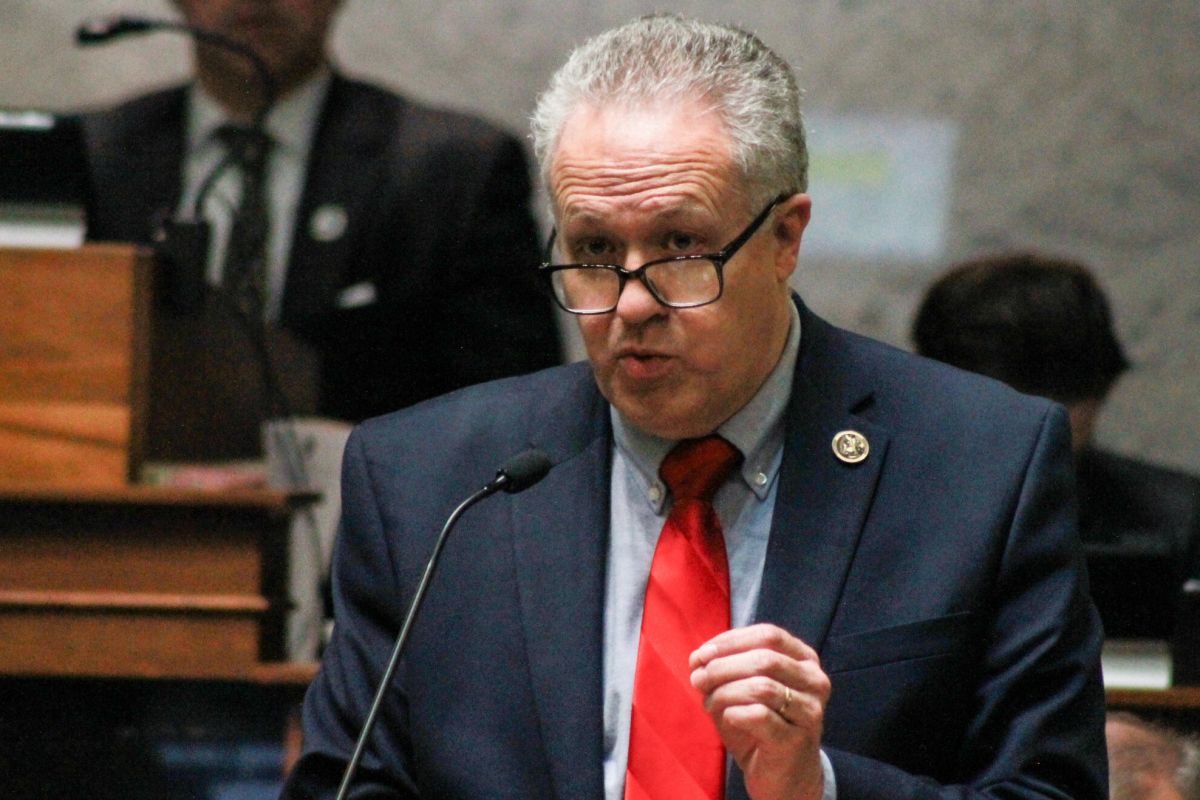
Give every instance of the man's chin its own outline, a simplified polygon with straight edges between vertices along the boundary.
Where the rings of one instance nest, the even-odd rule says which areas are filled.
[[[669,397],[649,398],[631,398],[618,396],[615,401],[609,400],[626,422],[644,433],[664,439],[675,440],[700,437],[712,433],[717,423],[710,424],[704,410],[671,401],[678,399]]]

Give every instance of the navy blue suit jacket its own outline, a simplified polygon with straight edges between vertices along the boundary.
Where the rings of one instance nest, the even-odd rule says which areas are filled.
[[[816,647],[833,686],[823,742],[835,770],[839,798],[997,797],[1104,798],[1106,793],[1099,622],[1087,594],[1077,539],[1067,420],[1060,407],[832,327],[801,307],[802,338],[757,619],[780,625]],[[609,412],[586,365],[572,365],[462,391],[358,427],[347,447],[344,476],[344,523],[335,562],[336,630],[306,703],[304,753],[285,790],[285,797],[332,797],[434,539],[455,504],[492,477],[499,462],[532,444],[545,450],[556,465],[546,479],[520,495],[500,495],[467,512],[449,541],[363,762],[353,797],[602,798],[602,640],[611,440]],[[870,440],[870,456],[857,466],[839,462],[830,445],[836,432],[854,428]],[[737,775],[730,796],[746,796]]]

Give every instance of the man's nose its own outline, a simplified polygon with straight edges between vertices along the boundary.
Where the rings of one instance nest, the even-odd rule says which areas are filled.
[[[668,308],[658,301],[641,279],[634,277],[627,277],[620,295],[615,312],[624,321],[631,324],[638,324],[658,315],[664,314]],[[639,267],[645,262],[628,257],[624,268],[632,270]]]

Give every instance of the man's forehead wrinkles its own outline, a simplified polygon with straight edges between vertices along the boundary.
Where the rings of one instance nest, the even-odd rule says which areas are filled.
[[[665,219],[698,213],[715,213],[718,207],[714,194],[698,184],[683,183],[665,187],[660,186],[646,187],[623,185],[620,193],[598,190],[591,187],[576,186],[559,192],[557,199],[563,220],[592,220],[601,221],[617,214],[633,212],[639,215]]]
[[[630,210],[645,220],[668,222],[700,214],[711,215],[714,210],[711,206],[690,198],[668,198],[661,200],[654,198],[633,206]],[[573,204],[563,211],[561,222],[565,224],[603,224],[610,220],[612,213],[607,205],[593,204],[584,199]]]
[[[655,176],[668,178],[674,174],[695,172],[706,174],[714,174],[724,171],[717,166],[725,161],[707,157],[703,150],[663,157],[652,160],[643,157],[624,159],[617,159],[568,153],[561,154],[558,159],[555,172],[562,174],[574,174],[585,175],[591,180],[626,180],[633,178]]]
[[[560,185],[555,194],[564,208],[583,202],[601,203],[619,201],[635,203],[668,204],[674,201],[689,201],[695,203],[705,196],[719,196],[716,190],[720,187],[713,181],[699,181],[688,179],[665,185],[657,181],[627,181],[611,183],[580,182]]]
[[[685,206],[710,209],[724,193],[727,181],[719,174],[706,170],[687,170],[666,175],[659,173],[640,175],[602,175],[582,173],[566,173],[558,176],[553,193],[564,212],[580,207],[605,206],[615,201],[658,208]]]
[[[647,120],[640,114],[628,114],[610,109],[592,116],[585,115],[574,118],[559,142],[550,173],[550,188],[559,224],[570,223],[574,226],[638,226],[691,216],[709,222],[720,217],[735,191],[737,176],[725,130],[699,123],[689,109],[674,109],[669,116],[678,117],[685,129],[662,124],[661,119]]]

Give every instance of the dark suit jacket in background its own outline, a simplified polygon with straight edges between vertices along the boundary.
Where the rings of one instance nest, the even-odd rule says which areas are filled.
[[[1108,637],[1169,639],[1174,632],[1182,584],[1189,578],[1200,577],[1200,479],[1184,473],[1139,461],[1093,447],[1082,452],[1078,466],[1081,535],[1087,556],[1092,591]]]
[[[316,354],[319,365],[318,393],[312,411],[356,422],[465,385],[546,367],[562,360],[550,301],[534,284],[540,244],[529,206],[530,182],[524,150],[515,138],[476,118],[425,107],[378,88],[335,74],[320,116],[295,225],[282,307],[281,327]],[[89,216],[90,239],[149,243],[160,221],[178,207],[185,142],[186,88],[177,86],[83,118],[91,158],[94,198]],[[320,241],[310,236],[310,219],[318,207],[339,205],[348,213],[348,230],[334,241]],[[340,292],[364,283],[375,287],[376,302],[353,308],[338,307]],[[197,384],[197,390],[216,392],[241,378]],[[164,426],[150,434],[151,443],[171,434]],[[174,381],[193,379],[182,366]],[[257,445],[256,419],[249,434]],[[202,351],[176,361],[205,357]],[[159,317],[171,313],[160,304]]]
[[[756,618],[783,626],[815,647],[833,684],[823,742],[837,775],[839,800],[984,796],[1014,798],[1106,798],[1099,622],[1085,591],[1076,529],[1068,425],[1061,407],[831,327],[802,308],[801,350],[786,418],[783,460]],[[456,503],[492,477],[499,462],[531,445],[544,449],[556,465],[543,481],[520,495],[497,495],[467,513],[450,539],[364,758],[353,797],[600,799],[603,795],[602,643],[611,439],[609,411],[586,365],[574,365],[463,391],[362,425],[348,444],[343,479],[344,526],[334,561],[336,631],[304,707],[304,752],[283,796],[332,798],[436,535]],[[855,429],[870,440],[870,456],[857,466],[839,462],[830,447],[835,433]],[[745,798],[744,784],[734,770],[729,798]]]

